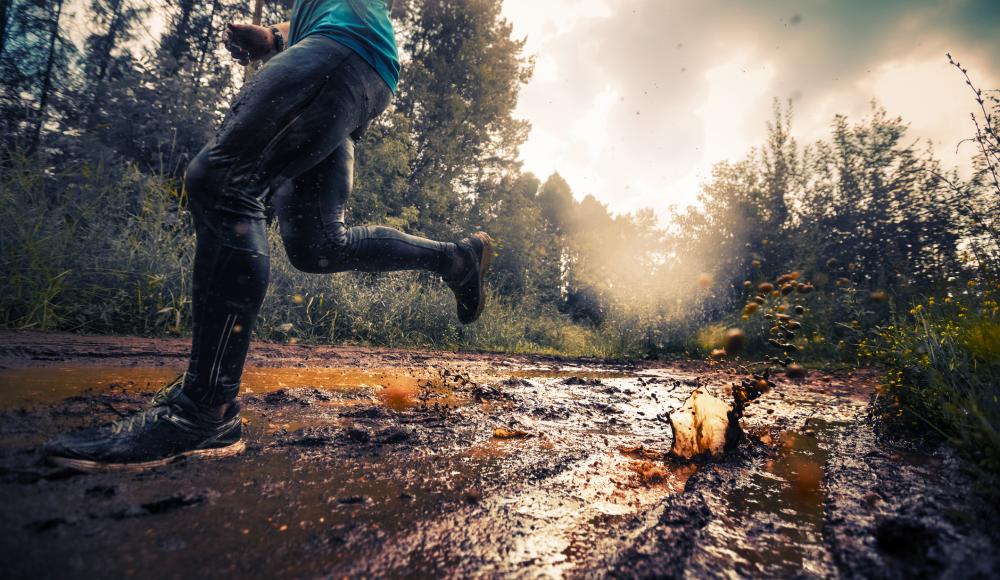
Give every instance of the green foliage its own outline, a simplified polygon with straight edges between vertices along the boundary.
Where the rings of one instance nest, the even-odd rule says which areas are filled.
[[[189,331],[190,317],[189,276],[195,238],[173,178],[145,176],[132,165],[120,173],[103,166],[79,165],[65,168],[65,174],[45,176],[27,158],[17,157],[0,174],[0,218],[8,225],[0,236],[0,263],[6,275],[0,278],[0,322],[4,327],[152,335],[179,334]],[[425,346],[605,356],[618,354],[592,340],[592,331],[575,327],[553,307],[525,297],[491,296],[491,306],[477,325],[463,328],[452,314],[455,299],[441,281],[406,273],[379,275],[353,273],[331,276],[310,275],[295,270],[287,260],[275,227],[271,227],[272,283],[260,315],[259,338],[369,344],[405,347]]]
[[[530,78],[533,64],[522,55],[523,41],[513,40],[511,25],[500,16],[501,2],[497,0],[423,0],[410,3],[400,29],[402,53],[409,56],[402,64],[405,71],[394,108],[412,125],[411,138],[407,141],[409,168],[408,185],[403,204],[419,209],[418,230],[434,237],[452,238],[460,234],[465,217],[476,197],[498,186],[504,177],[516,171],[518,149],[528,135],[528,123],[512,117],[521,85]]]
[[[961,71],[976,100],[979,111],[971,116],[976,130],[972,140],[978,147],[975,176],[966,183],[945,179],[953,203],[953,222],[964,233],[961,260],[967,264],[969,275],[953,277],[944,288],[912,304],[907,315],[898,313],[890,323],[877,328],[876,337],[862,342],[858,351],[866,358],[886,366],[887,373],[879,395],[883,416],[890,426],[931,431],[943,436],[971,461],[985,497],[1000,505],[1000,323],[1000,249],[997,220],[1000,215],[1000,141],[996,127],[1000,98],[987,94],[973,85],[965,69],[948,54],[949,63]]]
[[[971,280],[965,288],[954,288],[943,297],[931,298],[916,304],[895,323],[880,328],[875,338],[863,342],[860,352],[869,360],[886,366],[888,370],[879,395],[884,419],[894,426],[940,434],[972,460],[987,492],[995,502],[1000,500],[1000,398],[1000,282]]]
[[[5,12],[4,32],[0,40],[0,137],[5,148],[15,147],[36,153],[43,144],[42,137],[47,125],[67,127],[66,118],[72,114],[74,82],[71,66],[78,52],[77,48],[69,39],[63,24],[74,16],[69,11],[70,5],[64,0],[41,2],[30,0],[12,0]]]

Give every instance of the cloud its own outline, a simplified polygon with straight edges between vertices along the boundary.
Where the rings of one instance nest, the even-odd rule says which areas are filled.
[[[544,176],[558,170],[580,196],[590,193],[619,212],[651,207],[662,212],[670,205],[694,202],[698,182],[718,160],[737,157],[762,140],[774,98],[795,100],[795,135],[806,142],[824,136],[834,113],[843,113],[857,119],[867,113],[872,97],[913,124],[913,134],[934,140],[945,162],[961,163],[952,153],[955,143],[968,134],[967,116],[972,100],[962,101],[963,81],[945,64],[944,53],[950,50],[972,68],[986,87],[1000,86],[996,55],[1000,53],[1000,11],[991,0],[882,0],[878,2],[855,0],[767,1],[711,0],[672,2],[653,0],[506,0],[504,11],[540,62],[539,73],[523,91],[518,113],[532,122],[534,130],[522,154],[527,169]]]

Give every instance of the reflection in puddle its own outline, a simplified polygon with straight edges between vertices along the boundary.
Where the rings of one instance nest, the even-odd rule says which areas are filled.
[[[823,437],[830,434],[834,425],[823,421],[811,420],[811,429],[801,432],[786,432],[782,434],[776,457],[765,462],[762,469],[754,469],[744,478],[740,478],[735,485],[726,487],[713,508],[716,517],[705,529],[707,539],[700,546],[704,557],[699,562],[705,573],[724,565],[742,575],[791,576],[803,575],[824,576],[831,570],[822,537],[824,496],[821,484],[828,453],[822,442]]]
[[[591,455],[571,468],[530,488],[496,498],[485,506],[504,514],[511,529],[528,531],[494,539],[496,552],[504,554],[504,559],[496,563],[498,575],[519,575],[517,571],[532,570],[532,576],[547,577],[573,576],[579,572],[588,575],[580,566],[593,559],[607,541],[614,545],[613,528],[628,521],[628,517],[652,508],[665,497],[682,491],[685,483],[697,470],[694,465],[660,464],[663,473],[653,481],[647,481],[634,471],[635,461],[617,451],[609,450]]]

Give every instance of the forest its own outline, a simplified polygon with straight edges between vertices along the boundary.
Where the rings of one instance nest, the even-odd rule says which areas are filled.
[[[931,147],[910,135],[907,122],[875,102],[866,118],[833,117],[823,141],[798,143],[792,104],[776,99],[765,140],[741,158],[718,164],[700,189],[698,205],[671,209],[671,220],[658,220],[656,208],[615,214],[593,196],[577,196],[561,176],[525,173],[517,159],[531,127],[515,115],[520,88],[531,78],[534,62],[501,14],[502,0],[397,0],[393,15],[404,61],[399,94],[359,144],[350,223],[387,225],[448,241],[482,228],[498,241],[489,306],[481,321],[466,328],[453,319],[447,286],[412,273],[313,276],[291,267],[272,223],[272,280],[256,332],[261,340],[495,351],[640,359],[724,357],[725,331],[742,328],[748,358],[769,356],[768,323],[751,303],[781,306],[783,295],[773,280],[809,280],[794,350],[807,366],[871,365],[887,370],[881,392],[885,419],[940,433],[957,444],[987,473],[1000,473],[1000,222],[1000,141],[997,134],[998,92],[974,86],[956,54],[954,83],[969,83],[968,100],[952,106],[970,111],[968,148],[976,150],[972,168],[942,167]],[[189,329],[194,232],[182,185],[184,169],[221,121],[247,74],[218,42],[227,21],[248,21],[252,6],[230,0],[0,0],[0,269],[0,325],[6,328],[149,336],[185,336]],[[266,1],[263,22],[287,20],[290,2]]]

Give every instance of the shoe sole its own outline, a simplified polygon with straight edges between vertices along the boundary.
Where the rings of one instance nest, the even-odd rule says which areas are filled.
[[[470,236],[479,240],[483,245],[480,261],[478,288],[479,295],[478,306],[472,319],[468,323],[475,322],[480,316],[485,307],[486,297],[483,280],[493,258],[493,249],[494,243],[491,237],[485,232],[478,232]]]
[[[50,457],[46,460],[54,465],[87,473],[132,472],[140,472],[191,459],[218,459],[242,454],[246,448],[246,443],[242,440],[225,447],[190,451],[158,460],[133,463],[103,463],[95,461],[61,457]]]

